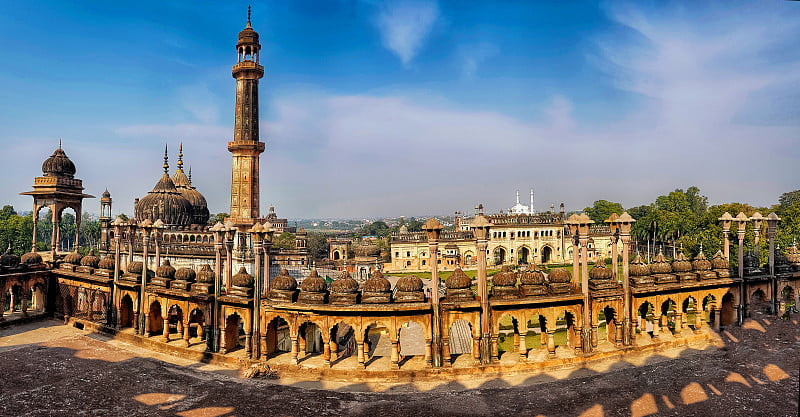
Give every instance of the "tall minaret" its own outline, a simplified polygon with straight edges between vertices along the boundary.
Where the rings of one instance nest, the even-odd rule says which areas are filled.
[[[228,149],[232,154],[232,171],[230,215],[234,223],[242,225],[253,224],[255,219],[259,217],[259,157],[266,147],[259,137],[258,86],[259,80],[264,74],[264,68],[259,63],[260,46],[258,33],[252,29],[250,19],[250,10],[248,6],[248,21],[245,29],[239,33],[237,47],[237,64],[233,66],[232,73],[237,82],[236,97],[234,139],[228,143]]]

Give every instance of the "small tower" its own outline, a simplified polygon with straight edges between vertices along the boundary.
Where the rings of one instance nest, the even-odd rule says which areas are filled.
[[[112,218],[112,199],[109,191],[106,189],[102,194],[100,201],[101,208],[99,221],[101,226],[100,246],[101,254],[106,255],[109,251],[111,246],[110,241],[109,229]]]
[[[259,216],[259,164],[260,154],[265,150],[265,143],[260,141],[259,132],[258,84],[264,73],[264,68],[259,64],[260,46],[258,33],[252,29],[250,19],[250,10],[248,6],[248,19],[246,27],[239,34],[236,47],[238,60],[237,64],[233,66],[232,75],[236,80],[235,124],[233,141],[228,143],[228,149],[232,154],[232,171],[230,216],[234,224],[243,225],[252,225]]]

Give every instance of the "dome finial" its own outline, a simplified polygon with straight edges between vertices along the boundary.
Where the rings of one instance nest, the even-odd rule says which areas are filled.
[[[61,149],[62,147],[62,140],[63,139],[59,138],[59,147],[57,148]]]
[[[164,162],[163,167],[165,175],[166,174],[168,174],[168,167],[169,169],[168,160],[168,145],[165,144]]]
[[[251,7],[252,6],[248,5],[248,12],[247,23],[247,27],[250,28],[251,26]]]
[[[179,150],[177,166],[178,170],[182,170],[183,166],[183,162],[182,160],[183,156],[182,149],[182,141],[179,146]]]
[[[192,169],[190,165],[188,173],[188,179],[191,186],[192,180]]]

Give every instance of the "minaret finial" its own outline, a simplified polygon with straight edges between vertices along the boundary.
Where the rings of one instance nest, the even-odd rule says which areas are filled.
[[[164,163],[163,165],[164,173],[168,175],[168,171],[169,167],[168,162],[168,145],[165,144]]]
[[[190,165],[188,173],[188,179],[191,186],[192,180],[192,168]]]
[[[182,171],[183,166],[183,162],[182,160],[183,156],[182,149],[182,141],[179,146],[179,150],[177,166],[178,170]]]
[[[59,149],[63,148],[62,147],[62,140],[63,139],[59,138]]]
[[[252,6],[248,5],[248,12],[247,23],[247,27],[251,27],[251,7]]]

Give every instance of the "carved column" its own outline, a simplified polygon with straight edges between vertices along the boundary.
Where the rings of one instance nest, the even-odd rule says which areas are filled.
[[[438,240],[443,226],[434,218],[430,218],[422,228],[426,233],[429,246],[432,279],[431,277],[431,298],[433,314],[433,322],[431,327],[432,335],[432,366],[437,367],[442,366],[443,358],[441,332],[441,313],[439,301],[438,255]]]
[[[142,265],[142,272],[140,284],[140,291],[139,298],[140,302],[139,309],[140,312],[145,312],[145,320],[149,314],[149,309],[146,305],[146,298],[145,291],[147,282],[148,266],[148,249],[150,237],[150,224],[149,220],[145,220],[141,225],[142,231],[142,236],[143,250],[142,254],[143,258]],[[149,332],[150,327],[145,324],[147,323],[141,323],[140,328],[144,327]],[[133,254],[133,249],[131,252],[131,257]]]
[[[478,295],[480,299],[481,312],[480,319],[480,339],[478,352],[478,356],[482,364],[488,364],[492,359],[497,357],[492,352],[496,351],[496,346],[492,347],[492,343],[496,343],[496,338],[493,342],[491,334],[491,313],[488,293],[486,265],[486,254],[488,243],[488,235],[491,224],[485,216],[479,214],[475,218],[474,222],[470,225],[476,238]]]

